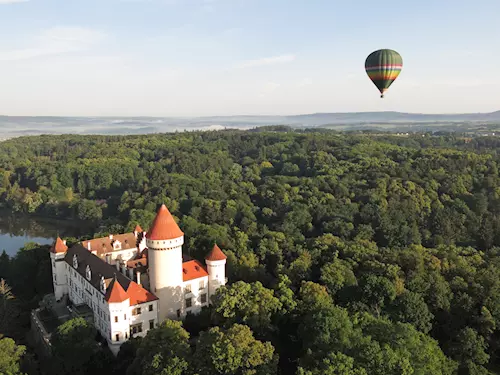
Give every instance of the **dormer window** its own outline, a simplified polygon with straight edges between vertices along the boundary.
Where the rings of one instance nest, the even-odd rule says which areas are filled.
[[[73,266],[76,270],[78,267],[78,261],[77,256],[78,255],[74,254],[73,259]]]
[[[121,243],[119,241],[115,241],[113,245],[114,250],[120,250],[121,248]]]
[[[101,293],[105,294],[106,292],[106,286],[105,281],[103,276],[101,276],[100,285],[100,287]]]
[[[89,280],[90,282],[91,278],[91,270],[89,265],[87,265],[86,270],[86,276],[87,280]]]

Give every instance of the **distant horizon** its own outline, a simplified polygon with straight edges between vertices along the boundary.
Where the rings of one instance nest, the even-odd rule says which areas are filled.
[[[412,115],[465,115],[488,114],[492,114],[500,112],[500,109],[490,111],[468,112],[412,112],[388,110],[382,111],[342,111],[320,112],[308,113],[286,114],[239,114],[217,115],[184,115],[180,116],[168,115],[160,115],[156,116],[152,115],[18,115],[0,114],[0,117],[26,117],[39,118],[43,117],[64,118],[104,118],[108,119],[117,118],[166,118],[179,119],[202,118],[238,117],[287,117],[310,116],[318,115],[341,114],[372,114],[394,113]]]

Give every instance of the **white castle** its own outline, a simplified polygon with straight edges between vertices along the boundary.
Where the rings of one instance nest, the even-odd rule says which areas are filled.
[[[121,345],[131,337],[145,336],[148,330],[153,328],[166,319],[182,319],[188,314],[195,314],[200,312],[203,306],[207,306],[216,290],[227,281],[225,275],[226,256],[216,244],[205,258],[206,267],[197,260],[189,259],[183,255],[182,248],[185,236],[164,204],[162,205],[148,232],[144,232],[138,225],[133,232],[85,241],[68,248],[65,242],[58,237],[50,252],[52,267],[54,294],[57,301],[68,298],[72,305],[77,306],[85,305],[92,309],[95,327],[107,341],[112,352],[116,355]]]

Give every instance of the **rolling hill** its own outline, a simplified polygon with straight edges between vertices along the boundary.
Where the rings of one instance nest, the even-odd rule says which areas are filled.
[[[187,118],[161,117],[70,117],[44,116],[0,116],[0,138],[7,138],[24,135],[73,133],[71,134],[138,134],[192,130],[214,130],[226,128],[234,128],[247,129],[267,125],[286,125],[300,128],[326,126],[335,128],[354,129],[365,128],[369,126],[385,125],[390,127],[411,125],[428,129],[434,125],[469,123],[474,124],[500,123],[500,111],[488,113],[439,114],[428,114],[393,112],[358,112],[336,113],[323,113],[283,116],[254,116],[248,115],[228,116],[192,117]]]

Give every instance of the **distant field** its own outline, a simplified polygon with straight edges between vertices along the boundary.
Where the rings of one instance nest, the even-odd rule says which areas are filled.
[[[495,131],[500,127],[500,111],[491,113],[479,114],[413,114],[394,112],[336,113],[313,114],[292,116],[230,116],[185,118],[119,117],[38,117],[0,116],[0,140],[21,136],[47,134],[90,134],[113,135],[143,134],[206,130],[222,130],[228,128],[245,130],[263,126],[283,125],[298,129],[303,128],[322,128],[342,131],[376,129],[383,131],[398,132],[410,131],[414,132],[443,130],[460,132]]]

